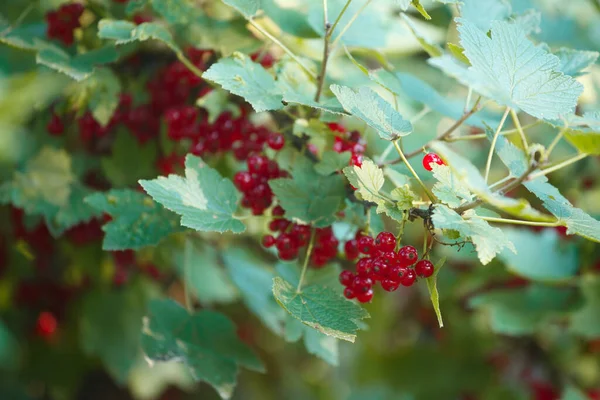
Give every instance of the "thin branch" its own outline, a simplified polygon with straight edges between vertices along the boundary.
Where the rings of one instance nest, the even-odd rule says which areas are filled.
[[[464,141],[472,140],[487,139],[487,133],[480,133],[482,134],[477,134],[465,136],[451,137],[446,139],[447,142]],[[505,130],[500,132],[499,136],[504,136],[519,133],[519,129],[513,129]],[[538,120],[535,122],[521,127],[523,131],[538,125],[542,122]]]
[[[318,75],[317,90],[315,96],[314,101],[318,103],[322,92],[326,77],[326,72],[329,56],[329,42],[330,36],[331,26],[328,20],[327,4],[327,0],[323,0],[324,22],[324,30],[325,32],[324,37],[323,54],[320,74]]]
[[[286,46],[280,41],[272,35],[261,26],[253,19],[248,19],[249,23],[257,30],[266,37],[276,44],[287,54],[296,62],[300,65],[300,66],[312,79],[317,80],[317,77],[314,72],[309,69],[298,57],[295,53],[294,53]]]
[[[514,124],[517,130],[521,137],[521,140],[523,144],[525,150],[527,151],[529,147],[528,144],[524,131],[521,126],[520,121],[516,112],[514,109],[511,109],[510,113]]]
[[[560,141],[563,137],[565,133],[568,128],[564,126],[555,137],[548,147],[544,155],[546,160],[550,157],[550,155],[556,146]]]
[[[479,218],[489,222],[502,223],[520,225],[534,226],[547,227],[555,227],[564,225],[560,221],[552,222],[544,222],[530,221],[510,219],[492,217],[488,217],[480,216]]]
[[[507,107],[499,124],[495,132],[490,148],[486,164],[484,177],[486,184],[488,180],[491,164],[495,148],[499,134],[503,126],[510,111],[510,107]]]
[[[183,53],[179,52],[176,53],[178,59],[192,72],[197,76],[197,77],[202,78],[203,74],[203,72],[194,65]]]
[[[347,0],[346,4],[344,6],[340,12],[340,13],[332,25],[330,30],[329,31],[329,37],[331,37],[341,19],[345,13],[349,6],[352,0]]]
[[[357,11],[348,22],[344,27],[338,36],[337,36],[332,45],[332,49],[336,47],[339,41],[345,33],[369,4],[372,0],[367,0],[360,9],[357,10]]]
[[[297,294],[301,293],[301,291],[310,258],[314,245],[316,234],[316,229],[312,228],[311,236],[310,239],[306,253],[302,271],[299,280],[296,291]]]
[[[429,199],[433,202],[435,202],[435,198],[434,196],[420,178],[416,172],[412,167],[407,159],[403,153],[399,145],[397,140],[396,140],[394,141],[393,142],[395,147],[400,157],[409,170],[418,182],[425,192]]]
[[[536,173],[531,175],[530,179],[534,179],[543,176],[561,169],[572,164],[585,158],[590,155],[587,153],[581,153],[560,163],[546,169],[541,170]]]

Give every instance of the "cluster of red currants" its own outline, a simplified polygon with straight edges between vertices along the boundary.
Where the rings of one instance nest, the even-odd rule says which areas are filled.
[[[348,132],[345,127],[337,123],[329,123],[328,126],[330,130],[337,133],[334,140],[333,149],[335,152],[340,153],[348,151],[351,152],[351,156],[350,165],[354,165],[359,167],[362,165],[363,155],[366,149],[366,144],[358,131]]]
[[[301,249],[309,244],[311,236],[311,227],[307,225],[297,224],[283,218],[284,210],[279,206],[275,206],[272,211],[272,215],[276,218],[270,222],[269,229],[274,232],[279,232],[278,236],[269,235],[265,235],[262,240],[263,247],[269,248],[275,246],[278,251],[278,255],[280,259],[288,261],[293,260],[297,258]],[[324,266],[332,259],[336,257],[339,241],[335,236],[331,227],[315,228],[315,240],[310,260],[312,266],[316,268],[320,268]]]
[[[281,178],[289,176],[287,172],[280,169],[276,161],[270,159],[264,155],[252,155],[247,158],[246,162],[248,171],[240,171],[235,174],[233,181],[236,187],[244,194],[241,203],[242,207],[251,209],[254,215],[261,215],[272,205],[273,199],[273,193],[268,183],[270,179]]]
[[[56,10],[48,12],[45,17],[47,24],[47,31],[46,33],[48,38],[58,40],[69,46],[74,43],[74,31],[81,26],[79,19],[84,11],[84,6],[79,3],[71,3],[67,4],[64,4]]]
[[[339,277],[340,281],[345,288],[344,296],[349,299],[356,299],[363,304],[372,300],[373,294],[373,285],[378,282],[385,291],[392,292],[398,289],[400,285],[408,287],[416,281],[417,277],[426,278],[430,277],[434,271],[434,266],[429,260],[423,259],[418,261],[418,252],[414,247],[409,245],[401,247],[398,251],[395,251],[398,243],[394,235],[390,232],[380,232],[375,239],[359,232],[353,240],[348,241],[345,245],[345,252],[348,259],[355,259],[361,254],[366,256],[357,260],[355,273],[347,270],[341,272]]]

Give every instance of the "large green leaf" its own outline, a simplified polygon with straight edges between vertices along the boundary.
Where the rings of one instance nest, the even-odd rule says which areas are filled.
[[[28,50],[36,50],[44,47],[48,45],[46,38],[46,25],[37,23],[33,24],[24,25],[13,28],[0,26],[0,42],[16,48]]]
[[[450,207],[456,208],[465,203],[471,201],[474,197],[465,181],[454,174],[451,168],[445,165],[440,165],[432,163],[432,171],[434,177],[437,181],[432,188],[432,191],[439,200]]]
[[[239,196],[231,180],[224,178],[214,169],[210,168],[201,158],[190,154],[186,157],[185,166],[186,178],[175,175],[169,175],[169,177],[159,177],[153,180],[140,180],[140,184],[151,197],[168,209],[173,211],[181,216],[181,225],[197,230],[221,232],[230,231],[237,233],[243,232],[245,228],[244,224],[234,217]]]
[[[315,170],[320,174],[326,176],[341,170],[348,165],[351,157],[351,153],[346,151],[346,152],[339,153],[331,150],[328,150],[323,153],[321,160],[315,164]]]
[[[273,294],[280,305],[296,319],[326,335],[353,342],[356,337],[356,332],[359,328],[359,321],[370,316],[367,311],[342,296],[341,292],[326,286],[318,285],[312,285],[297,291],[295,286],[280,277],[274,277],[273,282]]]
[[[203,14],[200,7],[197,7],[194,3],[188,0],[151,0],[152,8],[168,22],[171,24],[188,24]]]
[[[295,161],[292,171],[292,178],[280,178],[269,181],[270,186],[285,211],[286,219],[297,219],[306,223],[311,223],[319,227],[329,226],[335,219],[335,214],[341,206],[345,195],[344,183],[343,178],[339,175],[321,176],[315,169],[313,163],[303,156]]]
[[[181,50],[175,42],[170,32],[163,26],[157,23],[149,22],[138,25],[128,21],[121,20],[101,19],[98,24],[98,37],[105,39],[111,39],[116,41],[115,44],[124,44],[139,41],[144,41],[152,39],[161,41],[177,53],[181,53]]]
[[[483,265],[488,263],[499,253],[506,248],[515,251],[514,245],[508,239],[501,229],[490,226],[486,221],[482,219],[472,210],[467,211],[461,216],[453,210],[443,205],[436,205],[432,218],[434,226],[439,229],[450,230],[458,232],[463,239],[467,239],[473,243],[478,254],[479,259]]]
[[[584,277],[581,281],[581,287],[584,298],[584,306],[579,310],[571,315],[570,322],[570,331],[587,339],[594,339],[600,337],[600,279],[594,275],[590,275]]]
[[[72,56],[59,47],[52,44],[49,44],[38,51],[36,58],[37,63],[44,65],[50,68],[65,74],[78,81],[88,78],[94,71],[97,66],[115,62],[120,57],[114,45],[109,45],[84,53]]]
[[[147,196],[140,192],[128,189],[113,189],[105,193],[96,193],[86,198],[85,202],[101,212],[109,214],[113,219],[102,227],[105,233],[102,249],[111,250],[139,249],[148,246],[156,245],[163,239],[169,235],[182,230],[176,215],[164,208]]]
[[[184,363],[189,369],[194,379],[205,381],[214,387],[223,399],[227,399],[232,396],[235,385],[239,366],[262,372],[264,368],[263,364],[249,348],[237,336],[235,326],[226,316],[220,313],[207,310],[191,314],[175,302],[171,300],[154,300],[150,304],[142,332],[142,348],[148,359],[159,362],[175,361]]]
[[[503,20],[507,19],[512,14],[512,8],[510,2],[506,0],[464,0],[460,6],[460,14],[462,18],[472,23],[479,29],[485,32],[489,31],[492,23],[492,21]]]
[[[395,110],[393,106],[368,87],[361,87],[357,90],[348,87],[336,85],[331,85],[331,89],[338,99],[346,111],[362,120],[377,131],[380,137],[386,140],[395,140],[412,132],[412,126],[409,121],[404,120],[402,116]]]
[[[559,70],[565,74],[575,77],[585,74],[584,70],[594,64],[598,58],[599,53],[595,51],[588,51],[576,50],[568,48],[561,48],[553,53],[559,58],[560,62]]]

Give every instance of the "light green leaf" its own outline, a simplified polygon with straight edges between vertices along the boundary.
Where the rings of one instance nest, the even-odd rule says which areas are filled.
[[[402,17],[415,37],[419,43],[428,54],[432,57],[437,57],[443,55],[443,49],[437,44],[433,42],[427,38],[421,33],[416,25],[412,20],[412,19],[405,14],[402,14]]]
[[[352,186],[356,188],[358,192],[364,200],[378,204],[385,202],[385,199],[379,192],[382,188],[385,182],[383,170],[370,160],[365,159],[360,167],[358,166],[347,166],[343,171]]]
[[[353,342],[356,337],[356,332],[359,328],[358,321],[369,317],[368,312],[356,304],[347,300],[337,291],[328,287],[317,285],[313,285],[303,288],[298,294],[296,287],[279,277],[274,277],[273,282],[273,294],[280,305],[296,319],[326,335]]]
[[[103,126],[107,125],[112,117],[119,103],[119,94],[121,91],[121,85],[117,76],[109,68],[99,68],[87,79],[83,81],[85,90],[89,91],[89,96],[88,105],[93,115],[95,120]]]
[[[398,187],[391,191],[390,195],[392,200],[396,201],[396,207],[402,210],[407,210],[413,207],[413,202],[419,200],[419,197],[413,192],[408,184],[403,185]]]
[[[553,53],[560,59],[560,65],[558,69],[565,74],[575,77],[585,74],[584,70],[594,64],[598,58],[599,53],[595,51],[584,51],[567,48],[561,48],[554,52]]]
[[[303,327],[304,339],[304,344],[308,352],[319,357],[331,365],[336,366],[339,364],[338,355],[338,340],[334,337],[328,336],[308,326],[304,326],[297,320],[293,319],[294,322],[299,324]]]
[[[484,220],[478,217],[476,213],[472,210],[467,211],[461,216],[453,210],[443,205],[437,205],[433,213],[432,221],[436,229],[447,229],[455,231],[459,233],[461,237],[472,241],[478,254],[478,257],[482,264],[487,264],[499,253],[506,248],[515,251],[514,245],[508,239],[501,229],[492,227]]]
[[[220,85],[226,90],[234,94],[242,97],[252,105],[256,112],[271,110],[275,110],[283,108],[282,102],[283,98],[280,90],[271,74],[264,69],[260,64],[254,62],[246,55],[236,52],[230,57],[221,59],[215,63],[204,73],[203,77]]]
[[[537,34],[541,32],[540,28],[542,15],[540,11],[533,9],[529,9],[518,15],[512,15],[510,20],[521,27],[528,35]]]
[[[156,245],[163,239],[173,233],[182,231],[177,216],[164,208],[142,193],[128,189],[113,189],[105,193],[96,193],[85,198],[85,202],[99,211],[110,215],[113,219],[102,227],[105,234],[103,245],[103,249],[112,251],[130,249],[138,249],[148,246]]]
[[[159,362],[175,361],[184,363],[189,369],[194,379],[205,381],[215,388],[221,397],[225,399],[231,398],[235,385],[239,366],[262,372],[264,368],[263,364],[250,349],[237,336],[235,326],[225,315],[212,311],[203,311],[191,314],[175,302],[171,300],[155,300],[150,303],[148,314],[144,319],[144,326],[142,332],[142,348],[148,359]]]
[[[144,9],[148,4],[149,0],[129,0],[126,5],[125,11],[127,16],[131,16],[144,10]]]
[[[570,331],[587,339],[594,339],[600,337],[600,279],[594,275],[586,275],[581,281],[581,288],[584,298],[584,306],[580,309],[572,314],[570,320]]]
[[[579,96],[582,92],[583,86],[571,77],[560,72],[560,60],[540,46],[536,46],[527,38],[524,30],[518,25],[495,20],[491,24],[491,39],[487,33],[465,19],[459,19],[460,24],[458,28],[462,45],[472,65],[469,69],[466,83],[479,93],[509,107],[520,109],[537,118],[554,119],[566,114],[573,112]]]
[[[111,39],[116,41],[115,44],[122,44],[131,43],[137,41],[145,41],[151,39],[158,40],[162,42],[177,53],[181,53],[181,50],[174,41],[170,32],[163,26],[154,22],[149,22],[138,25],[128,21],[119,20],[101,19],[98,24],[98,37],[105,39]]]
[[[222,90],[214,89],[202,97],[197,99],[196,105],[205,109],[208,113],[208,119],[209,123],[214,123],[218,116],[225,112],[230,112],[233,118],[239,117],[240,113],[240,108],[230,102],[229,95],[226,91]]]
[[[6,27],[0,27],[0,42],[19,49],[30,50],[37,50],[48,45],[46,34],[46,26],[43,24],[38,23],[32,24],[18,26],[14,28]]]
[[[196,18],[202,15],[201,9],[188,0],[152,0],[152,6],[155,11],[171,24],[189,24]]]
[[[439,200],[450,207],[456,208],[463,204],[473,200],[473,195],[463,179],[459,179],[452,171],[451,168],[445,165],[439,165],[432,162],[432,169],[434,178],[438,180],[434,186],[433,185],[432,191]]]
[[[348,166],[351,156],[351,152],[344,152],[340,153],[328,150],[323,153],[321,160],[315,164],[315,170],[321,175],[325,176],[330,175],[335,172],[342,170],[344,167]]]
[[[600,155],[600,130],[595,130],[583,128],[570,128],[565,130],[565,138],[580,152],[595,155]]]
[[[432,18],[431,17],[420,3],[420,0],[411,0],[411,4],[426,20],[430,20]]]
[[[341,206],[345,194],[343,178],[339,175],[322,176],[316,172],[311,162],[303,156],[295,161],[292,171],[292,178],[281,178],[268,181],[270,186],[285,211],[286,218],[299,220],[304,223],[312,223],[319,227],[329,226],[335,219],[335,214]]]
[[[261,7],[261,0],[223,0],[224,3],[234,8],[244,15],[248,19],[252,18],[258,11]]]
[[[426,282],[432,304],[437,317],[440,328],[444,326],[439,302],[439,293],[437,287],[437,276],[441,268],[446,262],[446,258],[444,257],[437,262],[434,266],[434,272],[432,276],[426,279]]]
[[[150,196],[165,207],[181,216],[181,225],[201,231],[211,231],[220,232],[231,231],[236,234],[245,231],[245,225],[233,216],[237,208],[237,203],[239,199],[239,194],[230,180],[222,177],[217,171],[207,166],[201,158],[188,154],[185,163],[185,178],[175,175],[169,175],[169,177],[159,177],[153,180],[140,180],[139,183]]]
[[[137,140],[130,132],[124,131],[119,131],[112,146],[112,154],[101,159],[102,170],[111,183],[113,187],[126,187],[135,185],[140,178],[145,179],[153,177],[155,174],[154,160],[156,159],[157,151],[156,142],[151,142],[144,144],[140,144]]]
[[[57,46],[49,44],[41,49],[37,54],[36,61],[38,63],[65,74],[74,79],[80,81],[90,76],[94,71],[96,66],[115,62],[120,57],[114,45],[110,45],[78,55],[72,57],[66,52]]]
[[[508,239],[515,245],[516,253],[504,251],[499,254],[499,258],[505,263],[508,269],[530,280],[551,281],[559,281],[575,276],[579,268],[579,260],[576,247],[571,243],[561,243],[560,238],[555,230],[547,229],[540,232],[534,232],[529,230],[506,227],[503,230]]]
[[[412,125],[407,121],[395,110],[393,106],[386,101],[370,88],[364,86],[356,90],[348,87],[336,85],[331,85],[331,89],[338,99],[346,111],[359,118],[377,131],[380,137],[386,140],[395,140],[412,132]]]
[[[467,20],[480,30],[486,32],[490,30],[492,21],[501,21],[506,19],[512,14],[512,8],[510,2],[506,0],[463,0],[459,8],[462,19]]]
[[[472,65],[471,64],[469,60],[464,54],[464,49],[460,46],[456,44],[448,42],[447,45],[448,49],[451,53],[457,60],[462,62],[468,66]]]

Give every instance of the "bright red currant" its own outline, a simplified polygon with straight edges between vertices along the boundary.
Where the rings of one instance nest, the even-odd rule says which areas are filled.
[[[363,236],[358,239],[358,247],[360,252],[367,255],[372,253],[374,249],[374,240],[372,237],[368,236]]]
[[[356,294],[354,290],[350,287],[346,287],[344,291],[344,297],[346,297],[348,299],[354,299],[356,296]]]
[[[356,295],[357,300],[361,303],[367,303],[371,301],[373,297],[373,291],[374,290],[370,289],[368,291],[360,293],[357,293],[357,297]]]
[[[355,276],[351,271],[345,270],[341,272],[339,276],[339,280],[342,285],[347,287],[351,285],[355,277]]]
[[[401,248],[398,253],[398,260],[401,266],[411,266],[417,261],[418,257],[418,253],[416,249],[412,246],[408,245]]]
[[[277,151],[282,149],[283,148],[285,144],[285,140],[284,136],[280,133],[271,133],[268,138],[267,143],[270,148]]]
[[[419,260],[415,266],[415,271],[418,276],[424,278],[426,278],[431,277],[434,271],[434,265],[428,260]]]
[[[432,171],[432,169],[431,164],[434,163],[440,165],[445,165],[444,161],[436,154],[434,153],[427,153],[423,158],[422,163],[424,168],[428,171]]]
[[[36,324],[36,331],[39,336],[45,338],[49,338],[53,336],[57,330],[58,324],[56,317],[52,313],[48,312],[43,312],[39,314]]]
[[[399,282],[397,282],[391,279],[383,279],[385,280],[381,281],[381,285],[383,289],[384,290],[388,292],[392,292],[398,289],[399,285]]]
[[[344,250],[346,257],[348,260],[352,260],[356,259],[359,255],[358,241],[355,239],[354,239],[347,241],[344,245]]]
[[[262,245],[267,248],[269,248],[276,244],[276,239],[271,235],[265,235],[262,239]]]
[[[410,269],[406,269],[406,270],[403,275],[400,279],[400,283],[404,286],[408,287],[412,285],[415,281],[416,279],[416,275],[414,270]]]
[[[393,251],[396,245],[396,239],[394,235],[390,232],[380,232],[377,236],[375,240],[375,245],[378,251],[384,252]]]

